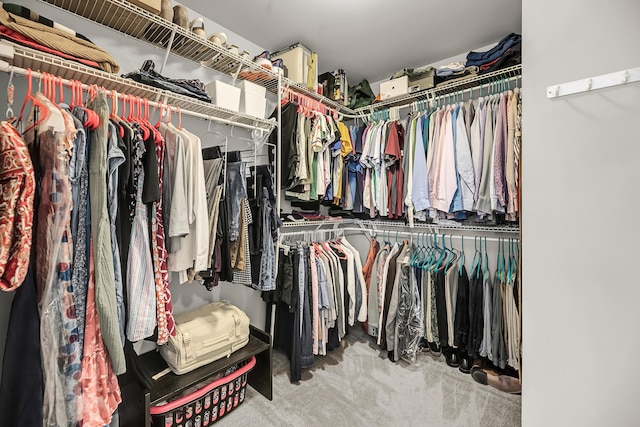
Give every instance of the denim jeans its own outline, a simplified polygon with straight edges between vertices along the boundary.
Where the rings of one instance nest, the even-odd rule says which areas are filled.
[[[242,200],[246,197],[245,162],[236,162],[234,163],[227,163],[226,174],[227,174],[226,197],[228,201],[229,225],[229,240],[234,241],[238,239],[240,232],[240,226],[241,206]]]

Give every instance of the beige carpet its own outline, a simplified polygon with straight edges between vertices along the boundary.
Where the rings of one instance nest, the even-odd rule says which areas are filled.
[[[507,394],[477,383],[468,375],[446,365],[443,357],[435,358],[427,354],[419,354],[417,364],[411,365],[404,362],[392,363],[375,348],[373,341],[358,327],[353,327],[339,349],[324,357],[316,357],[313,368],[303,371],[303,379],[298,385],[289,382],[289,362],[282,353],[274,352],[274,399],[270,402],[251,388],[247,387],[247,399],[235,411],[219,421],[217,425],[260,426],[455,426],[507,427],[520,426],[521,397]]]

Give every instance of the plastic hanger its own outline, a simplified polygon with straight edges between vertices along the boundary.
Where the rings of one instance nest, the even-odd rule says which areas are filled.
[[[110,119],[115,123],[113,124],[117,126],[118,132],[121,138],[125,137],[124,136],[124,129],[119,123],[121,119],[117,116],[118,110],[118,92],[112,89],[111,94],[111,104]]]
[[[483,263],[484,267],[483,270],[485,274],[485,277],[489,277],[490,273],[489,268],[489,262],[488,258],[487,241],[485,236],[483,239],[484,243],[483,258]]]
[[[96,129],[99,125],[99,118],[96,112],[84,106],[83,98],[84,94],[82,83],[77,82],[77,88],[79,95],[79,106],[84,110],[85,114],[85,120],[83,124],[88,129],[92,130]]]
[[[461,238],[461,249],[460,254],[459,271],[459,275],[462,276],[463,270],[465,264],[466,258],[464,246],[464,235],[462,235]]]
[[[37,113],[40,117],[27,129],[22,133],[25,133],[30,130],[34,128],[41,123],[46,119],[48,114],[48,109],[42,104],[40,100],[33,96],[32,91],[32,71],[29,67],[27,70],[27,77],[28,83],[27,92],[23,101],[18,118],[18,122],[22,125],[22,119],[25,108],[28,102],[32,102],[31,103],[34,109],[37,108]]]
[[[479,278],[480,269],[481,261],[481,243],[480,246],[480,250],[478,246],[478,241],[479,237],[478,236],[474,236],[474,250],[475,250],[473,259],[472,260],[472,265],[471,270],[472,274],[476,273],[476,278]]]

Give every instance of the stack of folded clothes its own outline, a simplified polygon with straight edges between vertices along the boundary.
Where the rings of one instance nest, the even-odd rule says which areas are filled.
[[[467,56],[466,67],[470,67],[474,66],[479,68],[479,74],[494,71],[521,63],[521,35],[512,33],[503,38],[498,44],[488,51],[484,52],[469,52]]]
[[[116,73],[120,70],[120,66],[110,54],[95,45],[87,38],[70,29],[41,16],[20,5],[8,3],[0,3],[0,37],[37,50],[81,63],[88,66],[112,73]]]
[[[436,79],[435,77],[436,86],[443,84],[453,83],[459,80],[463,80],[476,75],[479,73],[479,67],[475,66],[466,66],[461,62],[454,62],[438,67],[436,70]]]
[[[199,79],[173,79],[163,76],[155,71],[155,63],[151,60],[146,60],[140,69],[127,74],[122,75],[123,78],[129,78],[141,83],[162,89],[168,90],[179,94],[195,98],[205,102],[212,103],[211,99],[205,90],[205,86]]]

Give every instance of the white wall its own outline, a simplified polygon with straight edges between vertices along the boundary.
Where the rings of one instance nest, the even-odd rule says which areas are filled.
[[[640,226],[636,218],[640,205],[638,194],[638,163],[640,159],[640,83],[551,100],[546,99],[546,86],[640,66],[639,2],[630,0],[599,1],[595,0],[523,0],[524,85],[522,175],[523,201],[523,395],[522,426],[640,426],[640,371],[637,367],[640,350],[640,323],[637,243],[640,239]]]

